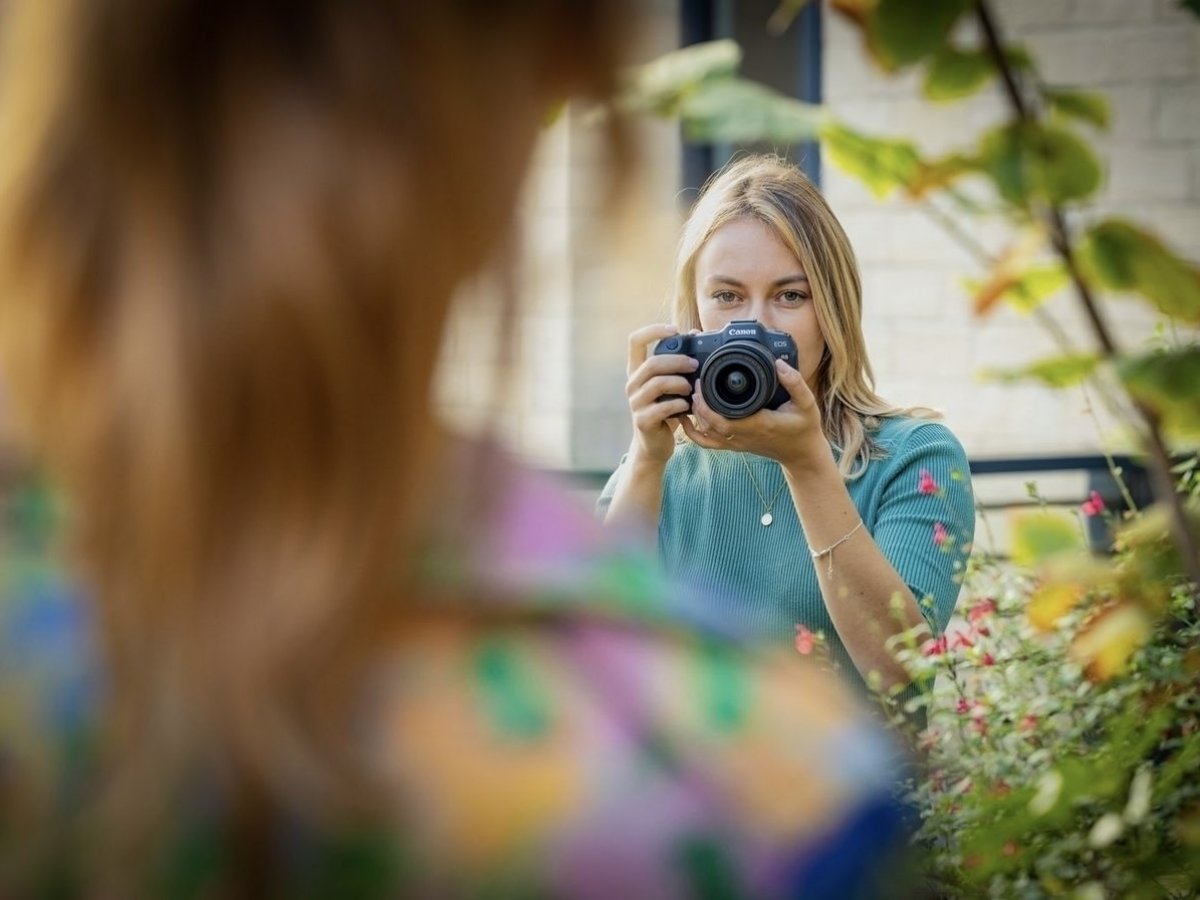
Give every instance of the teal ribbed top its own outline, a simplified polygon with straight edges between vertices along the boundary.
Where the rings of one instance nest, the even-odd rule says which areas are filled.
[[[678,446],[665,471],[659,531],[659,555],[671,576],[697,587],[753,633],[778,640],[793,640],[797,623],[825,635],[834,664],[858,676],[833,626],[820,591],[809,546],[786,488],[780,464],[766,458],[730,451],[709,451],[689,442]],[[974,533],[974,503],[965,451],[947,427],[936,421],[896,417],[883,419],[873,438],[885,456],[872,460],[862,476],[847,483],[848,491],[873,539],[915,595],[935,632],[941,634],[953,612]],[[775,520],[768,528],[761,525],[764,506],[759,494],[769,502],[779,492],[771,510]],[[604,509],[615,487],[619,469],[605,489],[599,505]],[[751,485],[750,472],[758,483],[759,492]]]

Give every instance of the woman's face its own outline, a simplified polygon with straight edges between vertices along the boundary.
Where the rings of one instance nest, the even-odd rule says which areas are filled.
[[[806,272],[798,259],[779,239],[773,229],[756,219],[740,218],[721,226],[699,250],[696,260],[696,300],[702,331],[719,330],[733,320],[756,319],[768,328],[788,333],[796,343],[799,358],[797,367],[811,390],[816,393],[815,375],[825,349],[825,342],[818,322]]]

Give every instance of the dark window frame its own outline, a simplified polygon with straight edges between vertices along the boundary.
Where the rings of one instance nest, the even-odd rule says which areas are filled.
[[[680,0],[680,46],[725,38],[737,40],[744,50],[742,74],[806,102],[822,102],[822,3],[808,2],[785,33],[777,36],[767,33],[767,20],[778,4],[778,0]],[[704,144],[694,144],[683,141],[680,197],[690,206],[702,184],[737,151],[774,149],[796,162],[817,185],[821,186],[821,156],[819,144],[815,141],[781,147]]]

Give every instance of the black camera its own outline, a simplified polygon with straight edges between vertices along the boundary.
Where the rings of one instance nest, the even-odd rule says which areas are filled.
[[[782,359],[793,367],[797,366],[797,348],[791,336],[784,332],[767,329],[756,320],[734,320],[718,331],[676,335],[662,340],[654,348],[654,355],[677,354],[693,357],[700,362],[699,370],[686,376],[692,385],[699,379],[702,395],[713,410],[727,419],[745,418],[764,408],[776,409],[789,400],[789,392],[778,380],[774,365],[774,359]]]

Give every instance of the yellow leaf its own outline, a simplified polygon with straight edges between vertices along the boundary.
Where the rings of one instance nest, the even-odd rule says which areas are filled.
[[[1016,515],[1012,518],[1011,555],[1014,562],[1023,566],[1037,565],[1056,556],[1081,551],[1084,546],[1082,534],[1077,520],[1069,514],[1052,510],[1040,510]]]
[[[1072,643],[1069,652],[1070,657],[1084,667],[1087,677],[1094,681],[1106,680],[1124,671],[1129,659],[1149,638],[1153,624],[1146,612],[1136,603],[1125,601],[1103,609],[1085,624]]]
[[[1084,590],[1081,585],[1068,583],[1046,585],[1033,594],[1027,608],[1027,617],[1032,625],[1042,631],[1049,631],[1053,629],[1060,618],[1076,607],[1084,595]]]
[[[1044,229],[1032,226],[1023,230],[1019,236],[1005,248],[994,262],[983,284],[974,297],[974,313],[979,316],[987,314],[1001,297],[1018,284],[1021,275],[1030,263],[1045,246],[1046,236]]]

